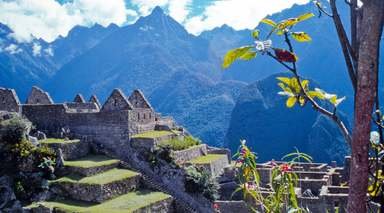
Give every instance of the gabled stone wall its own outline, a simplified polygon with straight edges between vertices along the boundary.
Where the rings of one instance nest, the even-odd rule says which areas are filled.
[[[52,104],[54,103],[52,99],[48,93],[39,88],[35,86],[33,86],[31,91],[30,94],[27,99],[26,104]]]
[[[20,102],[15,90],[12,89],[0,88],[0,111],[19,112],[20,112]]]

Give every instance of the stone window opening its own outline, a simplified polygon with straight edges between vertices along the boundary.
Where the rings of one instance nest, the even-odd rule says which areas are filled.
[[[140,120],[140,113],[137,114],[138,120]]]
[[[146,114],[144,112],[143,117],[144,121],[146,118]]]
[[[118,105],[117,100],[115,98],[113,101],[113,105],[116,106]]]

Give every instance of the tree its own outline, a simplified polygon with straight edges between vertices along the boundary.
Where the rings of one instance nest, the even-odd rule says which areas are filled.
[[[256,40],[256,44],[242,47],[229,51],[224,58],[223,67],[227,67],[237,59],[248,60],[255,58],[258,53],[271,57],[286,68],[293,74],[293,78],[278,78],[280,87],[284,90],[279,94],[287,96],[287,107],[291,107],[298,103],[302,106],[308,103],[316,110],[331,119],[337,124],[345,139],[352,149],[352,158],[350,174],[350,185],[348,205],[348,212],[367,212],[366,202],[368,185],[370,136],[372,124],[372,115],[375,107],[380,121],[378,89],[379,55],[380,40],[382,35],[384,19],[384,0],[362,0],[362,6],[358,6],[357,0],[344,1],[350,8],[350,18],[351,30],[349,39],[337,10],[336,0],[330,0],[331,12],[326,11],[319,1],[314,2],[319,10],[320,15],[325,14],[331,18],[335,26],[342,49],[350,80],[355,92],[354,124],[352,136],[337,113],[337,107],[343,99],[317,88],[310,90],[309,81],[301,78],[296,65],[297,58],[295,54],[291,39],[301,42],[311,41],[310,37],[307,33],[292,31],[293,27],[298,23],[312,17],[314,14],[305,14],[296,18],[287,19],[277,23],[266,18],[262,22],[273,27],[265,40],[259,40],[259,31],[255,30],[252,34]],[[283,36],[289,50],[272,47],[272,42],[268,39],[272,33]],[[317,101],[325,100],[333,104],[333,109],[326,108]],[[381,144],[384,144],[381,122],[375,121],[379,130]],[[381,209],[384,213],[384,195],[382,195]]]

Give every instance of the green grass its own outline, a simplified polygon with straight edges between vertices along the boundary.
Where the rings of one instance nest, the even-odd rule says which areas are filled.
[[[169,147],[173,150],[175,151],[184,150],[197,145],[201,144],[201,142],[197,139],[194,138],[190,136],[186,136],[185,138],[184,136],[184,140],[180,140],[176,138],[162,142],[158,145],[161,147]]]
[[[50,144],[65,143],[76,143],[80,141],[78,140],[67,140],[56,138],[48,138],[39,142],[45,144]]]
[[[116,159],[112,159],[106,156],[102,155],[91,155],[84,157],[74,161],[66,161],[64,162],[65,166],[71,167],[88,168],[96,167],[105,166],[118,163],[120,161]]]
[[[132,212],[139,209],[144,207],[166,199],[170,198],[170,196],[161,192],[156,192],[142,191],[140,192],[131,192],[113,199],[107,201],[101,204],[95,204],[86,202],[72,201],[59,201],[45,202],[41,202],[42,205],[52,208],[57,208],[65,212],[100,212],[111,212],[115,213],[120,212],[124,213],[127,212]],[[35,203],[34,206],[38,206]]]
[[[174,132],[170,131],[149,131],[139,134],[133,135],[132,138],[156,138],[169,135],[175,134]]]
[[[66,176],[56,180],[52,181],[54,183],[75,183],[84,184],[95,185],[99,184],[101,185],[110,183],[121,180],[139,175],[140,174],[126,169],[119,169],[115,168],[99,174],[93,176],[87,177],[82,177],[78,175],[74,175],[74,174]]]
[[[207,154],[209,155],[201,156],[190,161],[190,163],[195,164],[208,164],[221,158],[226,157],[228,156],[221,154]]]

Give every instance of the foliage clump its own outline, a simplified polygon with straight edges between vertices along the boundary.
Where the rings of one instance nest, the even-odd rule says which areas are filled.
[[[218,194],[219,187],[218,183],[209,173],[202,169],[197,168],[194,166],[190,166],[186,168],[185,185],[185,190],[189,193],[200,193],[206,198],[211,201],[213,201],[219,198],[219,192]]]
[[[160,147],[169,147],[171,150],[176,151],[187,149],[193,146],[195,146],[201,144],[201,141],[191,136],[185,136],[182,140],[177,138],[176,138],[162,142],[160,145]]]
[[[0,120],[0,158],[2,162],[0,165],[0,175],[7,175],[14,180],[14,188],[17,198],[27,202],[31,199],[33,195],[47,189],[48,185],[47,179],[51,178],[53,174],[55,162],[54,161],[56,156],[53,150],[46,146],[37,146],[28,141],[28,135],[32,126],[30,122],[16,114],[9,114],[1,116]]]

